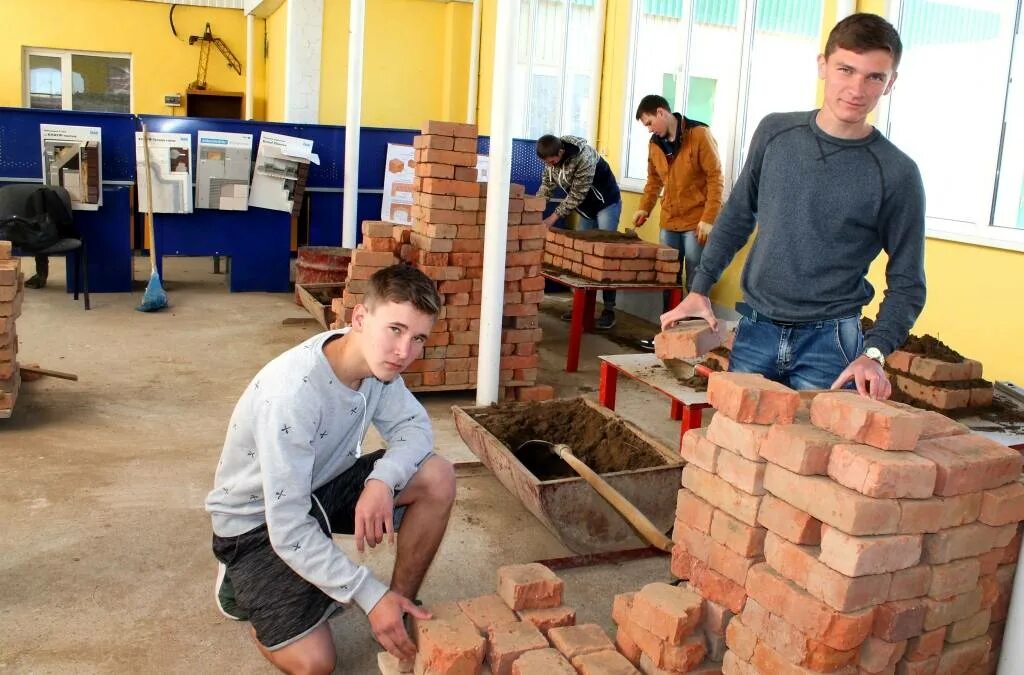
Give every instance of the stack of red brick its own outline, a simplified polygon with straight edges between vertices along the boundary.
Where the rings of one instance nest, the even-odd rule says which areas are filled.
[[[13,258],[10,241],[0,241],[0,417],[9,417],[17,397],[20,384],[20,372],[17,361],[18,342],[14,322],[21,312],[23,290],[23,281],[20,269],[20,259]]]
[[[544,264],[567,271],[577,276],[601,282],[644,283],[671,283],[676,280],[680,267],[677,249],[629,239],[623,235],[623,241],[594,241],[588,233],[560,230],[551,230],[547,232],[544,250]]]
[[[378,658],[379,670],[386,675],[404,672],[428,673],[432,675],[471,675],[487,672],[497,675],[560,675],[635,672],[601,628],[595,624],[575,625],[575,610],[562,604],[564,584],[547,566],[533,564],[501,566],[498,571],[497,594],[453,602],[440,603],[426,608],[432,615],[431,620],[414,620],[412,633],[417,646],[415,662],[401,662],[383,651]]]
[[[889,356],[886,363],[895,387],[914,401],[926,407],[942,411],[953,411],[958,409],[990,406],[993,399],[993,385],[982,378],[982,363],[968,358],[958,362],[950,362],[918,355],[904,351],[896,351]]]
[[[650,583],[637,592],[616,595],[613,605],[613,618],[617,625],[616,643],[621,653],[645,674],[698,673],[709,675],[720,672],[721,652],[717,656],[712,652],[716,648],[708,636],[718,633],[724,634],[729,613],[722,613],[718,607],[708,604],[692,589],[661,583]],[[720,648],[724,652],[724,639]]]
[[[709,401],[718,410],[706,432],[691,432],[683,449],[691,463],[684,470],[673,569],[705,597],[737,614],[728,622],[723,673],[939,673],[994,672],[1020,541],[1018,533],[1024,510],[1020,453],[978,435],[937,413],[872,400],[847,392],[824,393],[805,400],[796,392],[754,375],[715,373],[709,384]]]
[[[482,289],[486,183],[477,182],[476,160],[477,126],[430,121],[413,143],[416,148],[413,219],[412,227],[380,222],[364,222],[364,241],[353,253],[344,295],[333,303],[339,326],[349,323],[352,309],[362,299],[368,279],[376,270],[401,260],[415,265],[436,282],[444,303],[441,314],[426,345],[423,358],[413,363],[402,377],[413,390],[471,389],[476,381]],[[544,199],[526,196],[522,185],[513,184],[510,189],[501,358],[499,379],[505,399],[540,400],[553,397],[552,387],[535,385],[540,361],[537,347],[542,337],[538,317],[545,282],[540,273],[545,227],[541,224]]]

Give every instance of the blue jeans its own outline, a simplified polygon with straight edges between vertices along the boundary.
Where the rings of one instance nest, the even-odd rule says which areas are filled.
[[[579,230],[585,230],[599,229],[605,231],[617,231],[623,204],[619,201],[606,207],[597,213],[595,218],[588,218],[580,214],[579,219]],[[613,290],[603,290],[602,297],[605,311],[614,311],[616,303],[617,292]]]
[[[859,316],[805,323],[785,324],[774,322],[748,307],[744,311],[737,328],[733,347],[730,355],[729,368],[732,372],[760,373],[766,377],[795,389],[828,389],[842,371],[863,351],[863,338]],[[846,388],[853,387],[852,381]]]
[[[680,276],[676,279],[684,289],[688,290],[701,258],[703,247],[698,241],[696,230],[684,232],[661,230],[659,238],[662,245],[670,246],[678,250],[682,264],[680,268]],[[664,305],[667,312],[669,303],[670,293],[666,292],[664,296]]]

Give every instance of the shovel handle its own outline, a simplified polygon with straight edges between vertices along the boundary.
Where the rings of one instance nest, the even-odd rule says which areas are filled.
[[[653,546],[663,551],[670,552],[675,544],[667,537],[641,512],[620,493],[609,484],[581,460],[575,456],[567,445],[559,444],[554,446],[553,451],[564,461],[568,464],[587,482],[625,519]]]

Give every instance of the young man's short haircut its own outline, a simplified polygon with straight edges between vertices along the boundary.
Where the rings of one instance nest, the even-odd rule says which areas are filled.
[[[658,109],[663,109],[670,113],[672,112],[670,105],[664,97],[654,94],[643,96],[637,108],[635,119],[639,121],[644,114],[656,116]]]
[[[380,303],[387,302],[402,303],[409,302],[420,312],[435,317],[440,314],[441,300],[435,282],[418,269],[409,264],[396,264],[379,270],[370,277],[363,303],[371,312]]]
[[[559,137],[549,134],[541,136],[537,141],[536,146],[537,155],[541,159],[545,159],[556,156],[562,148],[562,143]]]
[[[893,61],[893,70],[897,70],[902,54],[902,44],[900,36],[893,25],[878,15],[867,13],[856,13],[847,17],[835,25],[829,35],[825,48],[824,55],[826,59],[837,49],[844,49],[860,54],[875,50],[886,50],[891,54]]]

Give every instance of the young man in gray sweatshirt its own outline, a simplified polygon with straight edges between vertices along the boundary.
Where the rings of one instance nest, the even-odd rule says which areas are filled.
[[[854,14],[835,25],[818,60],[819,75],[824,82],[824,102],[821,110],[768,115],[756,129],[744,167],[708,241],[689,293],[677,307],[660,316],[663,329],[683,317],[702,317],[716,325],[708,293],[757,225],[758,231],[743,271],[741,317],[730,359],[731,371],[755,372],[798,389],[838,388],[852,382],[862,395],[885,400],[892,391],[883,369],[884,357],[902,345],[924,304],[926,293],[923,264],[925,205],[923,184],[916,164],[866,121],[881,97],[892,89],[902,50],[900,37],[891,24],[874,14]],[[870,265],[883,249],[888,255],[885,296],[873,328],[861,335],[860,310],[875,294],[866,277]]]
[[[220,564],[216,591],[218,606],[230,618],[249,621],[260,651],[273,665],[286,672],[332,672],[337,657],[326,619],[342,604],[356,603],[366,614],[377,640],[388,651],[404,659],[416,653],[403,624],[404,614],[429,619],[413,602],[445,532],[456,489],[452,464],[433,453],[433,438],[429,416],[405,386],[399,374],[419,357],[442,304],[433,281],[411,266],[394,265],[372,275],[364,301],[354,309],[351,328],[321,333],[280,355],[263,368],[248,385],[232,414],[214,484],[205,502],[213,523],[213,551]],[[354,534],[359,552],[393,538],[400,522],[396,559],[390,586],[376,579],[367,568],[351,560],[333,542],[331,533]],[[387,442],[387,450],[363,454],[362,439],[372,423]]]

